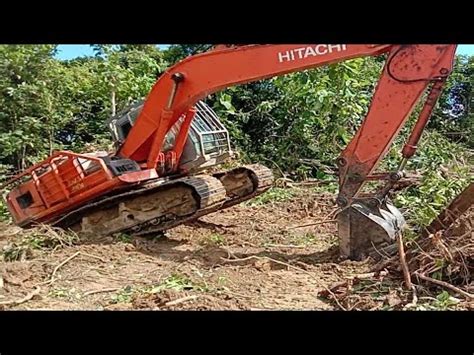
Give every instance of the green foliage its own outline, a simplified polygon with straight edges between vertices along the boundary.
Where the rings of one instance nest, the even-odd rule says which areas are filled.
[[[79,240],[76,234],[54,229],[50,227],[42,226],[25,232],[25,234],[19,241],[10,243],[4,246],[1,254],[4,261],[11,261],[24,260],[30,257],[34,250],[52,250],[59,247],[70,246],[74,244]]]
[[[440,134],[435,132],[427,132],[420,145],[419,154],[413,158],[407,168],[409,170],[417,171],[422,174],[422,181],[420,187],[412,187],[405,192],[397,195],[394,201],[397,206],[405,210],[408,218],[416,226],[427,226],[438,215],[441,210],[451,202],[453,198],[461,192],[472,180],[472,172],[470,171],[469,156],[467,152],[460,146],[450,142]]]
[[[55,298],[66,299],[71,302],[71,301],[80,300],[82,297],[81,293],[75,288],[68,289],[66,288],[53,288],[48,292],[48,296],[51,297]]]
[[[273,161],[291,177],[302,178],[312,177],[325,178],[334,166],[334,160],[352,137],[368,108],[374,87],[381,69],[380,62],[375,58],[353,59],[340,64],[305,71],[228,89],[213,96],[214,107],[225,122],[235,143],[251,160],[261,160],[265,158]]]
[[[127,303],[131,302],[133,296],[136,291],[132,286],[127,286],[120,290],[116,293],[111,296],[111,302],[112,304],[123,303]]]
[[[183,291],[184,290],[207,291],[206,287],[197,284],[193,282],[185,275],[174,273],[169,276],[157,285],[153,286],[131,286],[129,285],[121,289],[111,296],[111,304],[124,303],[131,303],[135,296],[141,294],[154,294],[159,293],[165,290]]]
[[[44,158],[54,150],[60,149],[83,150],[87,144],[98,144],[102,147],[107,147],[104,138],[110,143],[105,122],[112,112],[113,95],[117,111],[121,110],[133,101],[143,98],[149,91],[159,75],[167,67],[162,52],[154,46],[120,46],[115,49],[110,46],[100,46],[103,54],[94,58],[84,58],[68,61],[59,61],[53,57],[56,47],[51,45],[1,45],[0,50],[0,163],[12,165],[16,170],[22,170],[31,164]]]
[[[246,202],[247,205],[252,206],[257,206],[275,202],[283,202],[289,200],[295,196],[295,192],[291,189],[281,188],[277,187],[273,187],[266,192],[249,201]]]
[[[158,293],[164,290],[173,290],[177,291],[190,290],[198,290],[202,291],[204,290],[202,286],[196,284],[190,280],[187,276],[179,274],[172,274],[163,281],[158,285],[150,289],[148,293]]]
[[[435,309],[441,310],[445,310],[449,309],[460,302],[459,300],[453,297],[446,291],[442,291],[436,298],[436,302],[435,300],[432,305]]]
[[[208,49],[212,46],[208,44],[179,44],[170,46],[164,53],[164,58],[169,64],[173,64],[189,56],[200,53]]]
[[[225,237],[222,235],[217,233],[213,233],[209,235],[208,235],[204,241],[203,242],[204,245],[219,246],[224,244],[225,242]]]
[[[11,216],[6,205],[6,204],[3,199],[0,199],[0,222],[8,222],[11,220]]]
[[[127,243],[131,243],[133,238],[131,235],[124,233],[118,233],[115,237],[115,238],[118,242]]]

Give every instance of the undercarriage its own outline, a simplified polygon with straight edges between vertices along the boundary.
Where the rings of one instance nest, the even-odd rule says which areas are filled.
[[[108,235],[118,233],[132,233],[136,235],[144,235],[163,231],[193,220],[213,212],[230,207],[260,195],[271,187],[273,182],[273,175],[270,169],[258,164],[254,164],[208,175],[203,174],[173,179],[160,179],[148,183],[130,191],[104,198],[84,206],[65,215],[53,223],[55,226],[72,229],[73,231],[98,235]]]

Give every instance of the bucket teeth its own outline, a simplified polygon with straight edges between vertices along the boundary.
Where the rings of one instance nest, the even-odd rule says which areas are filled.
[[[359,260],[367,256],[369,252],[372,248],[385,243],[390,244],[394,243],[397,237],[402,230],[405,224],[405,219],[399,210],[392,204],[388,201],[380,201],[376,199],[362,199],[356,201],[339,213],[338,218],[338,228],[340,243],[340,247],[342,256],[352,259]]]

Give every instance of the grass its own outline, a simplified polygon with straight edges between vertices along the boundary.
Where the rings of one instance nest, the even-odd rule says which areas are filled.
[[[112,302],[113,304],[120,303],[130,303],[134,294],[139,290],[131,286],[127,286],[120,290],[116,293],[111,296]]]
[[[179,291],[190,290],[205,291],[206,287],[199,285],[195,283],[186,276],[179,274],[173,274],[169,276],[159,284],[153,287],[149,291],[149,293],[158,293],[164,290],[170,290]]]
[[[111,304],[124,303],[131,303],[135,295],[142,294],[156,294],[166,290],[183,291],[187,291],[191,290],[204,292],[208,291],[207,287],[194,282],[185,275],[174,273],[169,276],[157,285],[141,287],[127,286],[123,288],[111,296]]]
[[[432,298],[427,302],[421,302],[416,305],[412,310],[423,311],[423,310],[438,311],[446,311],[459,309],[457,305],[461,302],[459,299],[452,297],[447,291],[443,291],[437,295],[436,298]]]
[[[289,236],[289,242],[292,244],[301,246],[305,246],[314,245],[315,241],[317,240],[317,236],[313,233],[307,232],[309,233],[299,234],[294,234],[290,233]]]
[[[204,240],[200,243],[204,245],[217,246],[221,246],[225,244],[225,237],[222,235],[217,233],[213,233],[211,234],[206,236]]]
[[[11,216],[5,203],[3,199],[1,197],[0,199],[0,222],[9,223],[11,222]]]
[[[34,250],[52,250],[60,247],[71,246],[75,244],[78,240],[78,236],[74,233],[51,227],[46,225],[43,225],[32,229],[23,231],[21,239],[17,242],[11,242],[4,247],[1,254],[4,261],[10,261],[25,260],[31,257]]]
[[[124,233],[117,233],[119,234],[115,235],[115,240],[119,242],[126,243],[131,243],[133,238],[131,235]]]
[[[259,206],[264,205],[270,203],[279,202],[283,202],[291,200],[292,198],[296,196],[296,192],[294,188],[286,188],[272,187],[266,192],[260,195],[249,201],[242,204],[248,206]]]
[[[64,299],[67,299],[68,301],[79,300],[82,298],[81,294],[74,288],[69,289],[65,288],[52,288],[48,293],[48,297]]]
[[[328,182],[330,183],[322,184],[313,188],[313,191],[317,193],[327,193],[336,194],[338,191],[339,187],[338,183],[334,182]]]

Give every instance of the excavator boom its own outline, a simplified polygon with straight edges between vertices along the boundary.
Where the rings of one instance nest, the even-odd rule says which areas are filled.
[[[19,224],[27,225],[33,221],[58,222],[83,220],[82,226],[95,226],[95,232],[115,226],[120,230],[139,231],[146,223],[148,232],[170,227],[182,222],[240,202],[268,189],[272,180],[269,170],[260,166],[252,166],[212,176],[191,177],[182,162],[183,152],[188,143],[193,124],[200,114],[198,102],[210,94],[228,87],[331,64],[359,57],[386,55],[386,61],[367,114],[356,134],[338,159],[340,188],[337,202],[342,210],[338,217],[341,251],[343,255],[352,258],[362,258],[368,246],[374,243],[391,242],[400,231],[404,223],[402,215],[387,199],[387,193],[402,176],[405,163],[415,152],[418,141],[444,84],[452,69],[456,45],[403,45],[293,44],[289,45],[261,45],[217,46],[207,52],[186,58],[169,69],[158,79],[141,107],[133,125],[112,157],[71,156],[65,153],[28,170],[29,182],[18,186],[8,199],[10,210]],[[428,89],[428,95],[414,129],[402,153],[403,158],[397,171],[384,174],[372,174],[416,106]],[[99,173],[94,180],[87,174],[66,175],[78,165],[78,159],[95,161]],[[361,194],[362,188],[367,181],[379,179],[385,183],[384,188],[374,194]],[[161,213],[131,213],[149,200],[152,194],[156,203],[148,209],[155,211],[161,208]],[[63,181],[65,176],[80,180],[72,188]],[[187,200],[196,205],[191,214],[180,201]],[[176,131],[171,148],[165,143],[172,129]],[[110,212],[92,213],[93,208],[101,208]],[[172,189],[180,198],[171,198],[168,193]],[[88,189],[88,179],[96,185]],[[18,177],[7,183],[18,182]]]

